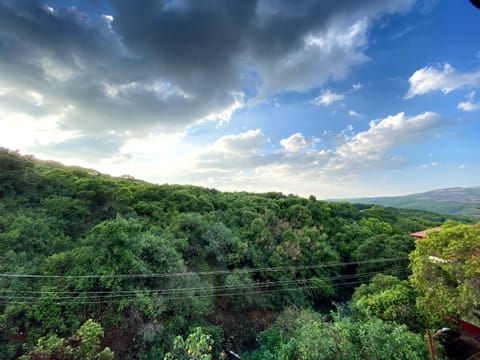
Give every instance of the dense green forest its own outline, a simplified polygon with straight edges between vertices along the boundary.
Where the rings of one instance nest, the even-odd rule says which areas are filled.
[[[424,359],[428,354],[423,332],[426,326],[440,326],[445,313],[430,311],[428,289],[422,289],[422,276],[427,276],[426,253],[417,248],[410,233],[443,224],[448,219],[442,215],[420,211],[322,201],[277,193],[256,194],[240,192],[230,193],[192,186],[154,185],[128,177],[115,178],[90,170],[37,160],[5,149],[0,149],[0,359],[7,359],[85,359],[199,359],[222,358],[229,349],[253,359]],[[458,285],[458,293],[466,307],[454,311],[469,311],[478,304],[469,289]],[[414,264],[419,270],[413,284],[410,280],[409,254],[414,251]],[[459,231],[479,230],[477,225],[460,225],[452,222],[445,225]],[[475,277],[479,267],[473,267],[464,274]]]

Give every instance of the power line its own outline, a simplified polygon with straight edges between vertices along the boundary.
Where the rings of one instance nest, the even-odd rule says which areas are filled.
[[[34,279],[54,278],[73,279],[99,278],[104,279],[129,278],[164,278],[190,276],[222,275],[248,273],[269,272],[276,272],[305,270],[344,266],[359,265],[363,264],[387,262],[391,262],[405,260],[409,259],[405,257],[400,257],[396,258],[385,258],[361,261],[313,265],[307,266],[268,267],[262,268],[251,268],[231,270],[206,271],[202,272],[186,272],[142,274],[102,274],[80,275],[50,275],[28,274],[14,274],[4,273],[0,274],[0,278]]]
[[[244,284],[224,285],[205,287],[188,287],[172,288],[171,290],[179,291],[180,290],[189,290],[218,289],[236,287],[259,286],[268,285],[285,284],[293,282],[315,280],[335,281],[341,279],[366,277],[385,272],[385,270],[379,271],[357,274],[341,275],[318,277],[312,277],[308,279],[295,279],[279,281],[271,281],[248,283]],[[162,292],[169,291],[169,289],[144,289],[104,291],[65,291],[43,290],[18,290],[6,289],[0,291],[6,293],[17,293],[40,294],[100,294],[98,295],[114,293],[138,293],[139,291],[150,292]],[[389,271],[404,271],[409,270],[406,268],[402,268],[398,269],[393,269]]]
[[[204,294],[193,296],[196,298],[229,297],[230,296],[248,295],[267,294],[287,291],[313,290],[325,287],[328,285],[318,287],[308,286],[299,286],[291,288],[278,289],[260,290],[248,292],[232,292],[216,294]],[[110,303],[121,303],[138,301],[138,298],[126,298],[119,300],[109,300],[109,299],[90,301],[75,301],[74,305],[90,305]],[[330,285],[333,287],[339,287],[355,285],[364,283],[363,279],[362,281],[355,281]],[[0,300],[0,303],[5,304],[16,304],[31,305],[33,301],[10,301]],[[162,300],[185,300],[185,296],[169,296],[167,297],[163,297]],[[53,301],[57,305],[69,305],[73,302],[67,301]]]
[[[171,292],[212,290],[216,290],[257,286],[257,287],[283,285],[299,282],[305,282],[317,280],[330,281],[335,281],[353,278],[360,278],[367,277],[388,271],[396,272],[397,271],[404,272],[408,270],[407,268],[401,268],[399,269],[386,270],[356,274],[342,275],[319,277],[313,277],[305,279],[295,279],[279,281],[274,281],[256,282],[240,284],[211,286],[195,287],[184,287],[164,289],[144,289],[104,291],[66,291],[44,290],[14,290],[10,289],[0,290],[0,293],[31,294],[36,294],[40,295],[47,294],[60,294],[83,295],[90,295],[107,296],[111,294],[136,294],[143,292],[148,293],[156,293],[161,294]]]
[[[50,299],[43,299],[33,296],[24,296],[0,295],[0,303],[31,303],[38,300],[49,300],[59,304],[66,304],[72,302],[76,304],[104,303],[106,302],[111,303],[127,301],[138,301],[138,295],[162,295],[162,300],[183,299],[188,295],[198,298],[205,297],[213,297],[230,296],[284,291],[302,288],[316,289],[331,286],[333,287],[364,283],[367,277],[385,272],[379,271],[354,275],[346,275],[327,278],[313,278],[274,282],[270,282],[209,287],[193,288],[180,288],[151,290],[147,289],[130,292],[123,294],[117,294],[117,292],[106,293],[100,292],[90,292],[91,295],[82,294],[79,296],[61,297]],[[352,282],[334,283],[317,286],[309,286],[310,283],[316,280],[335,281],[358,278]],[[390,273],[403,273],[407,271],[407,268],[391,269]],[[272,287],[285,286],[291,286],[294,285],[301,285],[291,289],[272,289]],[[58,294],[63,293],[80,294],[75,292],[35,292],[42,294]],[[250,292],[234,292],[239,290],[252,288],[250,287],[256,287],[261,288]],[[200,294],[188,294],[199,290]],[[219,293],[216,291],[228,291],[225,293]],[[11,301],[1,297],[10,299],[14,297]],[[111,300],[115,298],[122,298],[117,300]],[[24,299],[22,302],[17,299]],[[184,293],[180,297],[179,293]],[[70,302],[64,301],[65,300],[70,300]]]

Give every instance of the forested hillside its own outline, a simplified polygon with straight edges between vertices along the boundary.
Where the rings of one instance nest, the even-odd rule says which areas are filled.
[[[394,275],[397,286],[407,283],[409,255],[416,247],[409,233],[440,225],[446,220],[445,216],[419,211],[327,202],[276,193],[227,193],[193,186],[155,185],[127,177],[115,178],[92,171],[33,159],[2,148],[0,157],[0,359],[12,359],[31,352],[26,358],[46,359],[50,349],[75,349],[74,339],[86,342],[85,328],[95,329],[95,348],[102,337],[101,348],[109,347],[118,359],[161,359],[169,350],[171,358],[185,344],[185,359],[196,350],[188,346],[187,336],[200,326],[202,334],[197,334],[213,358],[219,358],[224,351],[246,352],[262,346],[250,356],[256,359],[277,359],[272,349],[283,349],[285,358],[292,350],[301,359],[318,358],[308,344],[341,330],[346,357],[357,346],[370,354],[365,346],[371,340],[358,338],[370,334],[374,339],[387,331],[399,335],[387,341],[415,354],[426,349],[422,337],[406,330],[419,331],[411,322],[416,313],[410,313],[397,324],[389,322],[388,316],[365,320],[365,312],[357,306],[355,319],[338,315],[332,319],[330,312],[349,300],[355,288],[370,281],[376,274]],[[407,300],[415,302],[413,292],[409,287]],[[284,341],[289,336],[303,341],[294,343]],[[110,358],[108,349],[100,356],[92,358]],[[321,328],[322,321],[330,321],[328,327]]]
[[[427,192],[402,196],[382,197],[376,197],[349,199],[350,202],[372,204],[429,211],[444,214],[480,218],[480,187],[458,187],[433,190]]]

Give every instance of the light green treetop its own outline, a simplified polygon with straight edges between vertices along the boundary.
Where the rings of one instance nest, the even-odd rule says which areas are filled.
[[[410,255],[413,274],[411,278],[411,282],[419,293],[417,300],[418,307],[434,325],[441,323],[446,317],[456,317],[479,322],[478,313],[480,306],[480,223],[469,225],[447,222],[440,231],[429,232],[425,239],[417,241],[415,251]]]

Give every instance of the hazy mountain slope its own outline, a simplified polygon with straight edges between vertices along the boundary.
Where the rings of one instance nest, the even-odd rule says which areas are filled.
[[[386,206],[424,210],[439,213],[455,215],[480,217],[480,187],[470,187],[466,188],[458,187],[452,187],[454,188],[438,189],[422,193],[401,196],[389,197],[382,197],[360,198],[348,199],[348,201],[358,203],[376,204]]]

